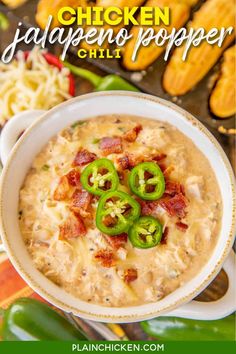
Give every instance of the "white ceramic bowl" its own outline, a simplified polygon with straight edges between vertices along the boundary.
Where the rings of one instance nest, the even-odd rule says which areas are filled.
[[[23,135],[15,145],[8,159],[6,155],[9,151],[9,140],[12,134],[16,137],[17,123],[24,121],[24,114],[7,124],[2,134],[1,142],[2,158],[6,164],[2,175],[0,195],[1,207],[1,235],[10,259],[18,272],[32,288],[44,298],[64,311],[71,312],[84,318],[97,321],[112,322],[131,322],[146,319],[165,314],[171,314],[182,317],[209,319],[224,317],[236,309],[235,300],[235,276],[234,257],[233,253],[225,265],[229,280],[229,287],[225,297],[213,303],[202,303],[191,300],[207,286],[220,270],[229,254],[234,239],[235,225],[235,194],[234,179],[230,164],[222,149],[215,139],[203,125],[188,113],[167,101],[146,94],[117,91],[84,95],[66,102],[43,114]],[[97,115],[114,113],[128,114],[166,121],[175,126],[192,140],[208,159],[216,175],[221,190],[223,205],[223,212],[222,227],[219,233],[217,244],[207,263],[193,279],[158,302],[131,307],[119,308],[104,307],[79,300],[53,283],[35,268],[27,251],[20,233],[18,222],[18,209],[19,191],[26,175],[36,155],[40,152],[47,142],[61,130],[78,120],[83,120]]]

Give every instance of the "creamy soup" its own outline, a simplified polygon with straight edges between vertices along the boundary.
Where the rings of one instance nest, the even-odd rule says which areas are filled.
[[[122,115],[98,116],[85,121],[79,121],[61,132],[47,144],[41,153],[36,157],[20,191],[19,220],[22,235],[35,265],[45,276],[68,292],[85,301],[106,306],[131,306],[158,301],[193,278],[207,262],[215,246],[221,225],[222,204],[219,187],[212,169],[208,161],[191,140],[174,127],[164,122]],[[110,196],[103,206],[97,207],[111,190],[130,194],[124,204],[116,204],[122,200]],[[112,171],[105,163],[96,170],[100,158],[108,159],[114,163]],[[140,219],[147,216],[151,221],[149,226],[140,225]],[[153,170],[145,171],[142,175],[140,166],[152,166]],[[131,175],[137,169],[137,173],[132,186]],[[113,176],[103,180],[104,173]],[[84,179],[85,169],[91,170]],[[155,224],[160,228],[156,232]],[[149,165],[142,165],[145,161]],[[94,181],[98,181],[97,188]]]

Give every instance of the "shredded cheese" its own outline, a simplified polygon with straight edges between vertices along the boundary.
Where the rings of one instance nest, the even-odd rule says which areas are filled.
[[[32,109],[43,109],[47,110],[67,99],[71,97],[69,93],[69,80],[68,76],[69,72],[67,68],[60,70],[56,67],[49,64],[47,62],[43,55],[45,52],[36,47],[30,52],[30,53],[26,61],[23,52],[18,51],[16,58],[9,64],[4,64],[0,62],[0,125],[2,125],[14,115],[22,111]]]

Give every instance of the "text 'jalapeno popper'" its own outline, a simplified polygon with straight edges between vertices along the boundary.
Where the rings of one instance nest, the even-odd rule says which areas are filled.
[[[210,108],[212,112],[218,117],[222,118],[226,118],[236,113],[236,90],[235,86],[236,78],[236,46],[234,45],[225,51],[223,58],[223,60],[220,71],[220,75],[218,80],[211,94],[209,102]]]
[[[123,64],[126,69],[136,71],[146,69],[150,65],[158,58],[163,51],[166,45],[161,46],[157,46],[153,40],[148,46],[141,46],[139,49],[135,60],[133,62],[132,57],[133,53],[136,42],[137,41],[140,29],[146,30],[150,27],[146,26],[133,26],[129,33],[132,37],[123,48]],[[173,28],[178,29],[185,24],[189,17],[191,7],[198,1],[196,0],[148,0],[144,6],[155,7],[159,7],[161,8],[166,7],[170,7],[170,24],[166,25],[162,23],[158,26],[151,26],[155,31],[155,35],[161,28],[166,29],[170,33]]]
[[[194,15],[193,20],[188,24],[188,28],[192,28],[196,29],[203,28],[208,31],[214,28],[218,29],[223,28],[233,27],[234,29],[233,33],[225,38],[221,47],[216,45],[212,45],[204,41],[198,46],[190,48],[186,60],[183,62],[184,45],[176,49],[171,57],[164,74],[163,81],[163,87],[169,94],[178,96],[186,93],[194,87],[209,71],[219,58],[224,50],[232,41],[235,36],[235,23],[236,9],[234,0],[207,0],[202,6]]]

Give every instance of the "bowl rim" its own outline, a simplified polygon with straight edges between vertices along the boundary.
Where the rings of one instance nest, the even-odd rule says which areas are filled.
[[[231,249],[234,239],[234,233],[236,226],[236,199],[234,174],[229,161],[224,151],[216,139],[208,129],[196,118],[191,114],[173,103],[168,101],[148,94],[125,91],[102,91],[78,96],[60,104],[40,116],[26,131],[14,146],[2,173],[0,184],[0,229],[3,242],[9,257],[12,263],[22,277],[30,286],[37,293],[51,303],[64,311],[69,312],[87,319],[106,322],[133,322],[152,318],[164,313],[169,312],[182,305],[190,301],[202,291],[213,279],[219,272]],[[166,107],[182,115],[184,119],[188,121],[202,133],[206,136],[218,151],[229,176],[232,194],[231,198],[232,204],[232,218],[229,232],[221,257],[216,263],[213,270],[208,274],[202,282],[193,288],[193,290],[186,295],[181,297],[176,301],[161,309],[150,311],[142,315],[138,314],[118,315],[111,314],[107,315],[105,314],[101,315],[71,306],[58,299],[53,295],[48,293],[46,289],[41,287],[31,276],[26,270],[22,268],[20,263],[16,258],[10,244],[4,224],[3,217],[3,193],[5,178],[19,146],[23,143],[25,138],[27,137],[53,113],[57,112],[63,107],[77,101],[85,101],[94,98],[104,97],[105,96],[128,96],[131,98],[147,100]],[[110,308],[112,312],[112,307],[108,307]]]

